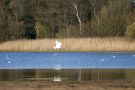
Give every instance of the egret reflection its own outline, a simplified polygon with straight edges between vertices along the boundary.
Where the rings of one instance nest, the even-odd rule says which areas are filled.
[[[58,64],[54,66],[54,70],[61,70],[62,68],[60,64]]]
[[[53,80],[54,82],[58,82],[62,81],[61,78],[62,77],[57,77],[55,75]]]

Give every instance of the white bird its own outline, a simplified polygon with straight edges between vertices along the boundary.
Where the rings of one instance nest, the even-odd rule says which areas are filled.
[[[116,58],[116,56],[113,56],[113,58]]]
[[[134,57],[135,57],[135,55],[131,55]]]
[[[61,49],[62,45],[62,43],[60,41],[56,40],[55,45],[56,43],[55,47],[52,48],[56,49]]]
[[[106,60],[102,59],[99,61],[103,62]]]
[[[11,63],[9,56],[7,54],[6,59],[7,59],[9,64]]]
[[[11,62],[9,59],[8,63],[10,64]]]
[[[8,55],[7,54],[6,58],[8,61],[10,59]]]

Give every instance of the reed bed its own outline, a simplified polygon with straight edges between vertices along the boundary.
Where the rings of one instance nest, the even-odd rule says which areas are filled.
[[[0,51],[29,51],[44,52],[61,51],[130,51],[128,52],[133,51],[135,51],[135,40],[129,40],[125,38],[119,38],[121,37],[117,38],[119,37],[115,38],[73,38],[57,39],[46,39],[30,40],[17,40],[4,42],[0,44]],[[54,50],[55,42],[57,40],[61,42],[62,42],[62,48],[58,50]]]

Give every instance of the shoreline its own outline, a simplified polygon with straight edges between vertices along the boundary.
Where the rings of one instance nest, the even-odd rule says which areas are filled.
[[[36,90],[34,89],[43,90],[65,90],[69,89],[74,90],[134,90],[135,88],[135,83],[133,82],[113,82],[109,81],[105,82],[107,81],[97,82],[52,82],[36,81],[12,81],[14,82],[10,81],[12,82],[0,82],[0,88],[1,88],[0,90],[23,90],[25,87],[25,90]]]

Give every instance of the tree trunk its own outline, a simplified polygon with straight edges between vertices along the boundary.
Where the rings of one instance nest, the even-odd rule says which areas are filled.
[[[80,18],[78,9],[77,5],[73,4],[74,7],[76,11],[76,16],[78,20],[79,24],[80,36],[82,33],[82,23],[81,18]]]
[[[16,38],[18,39],[18,16],[16,11],[15,15],[16,19],[16,35],[17,37]]]

